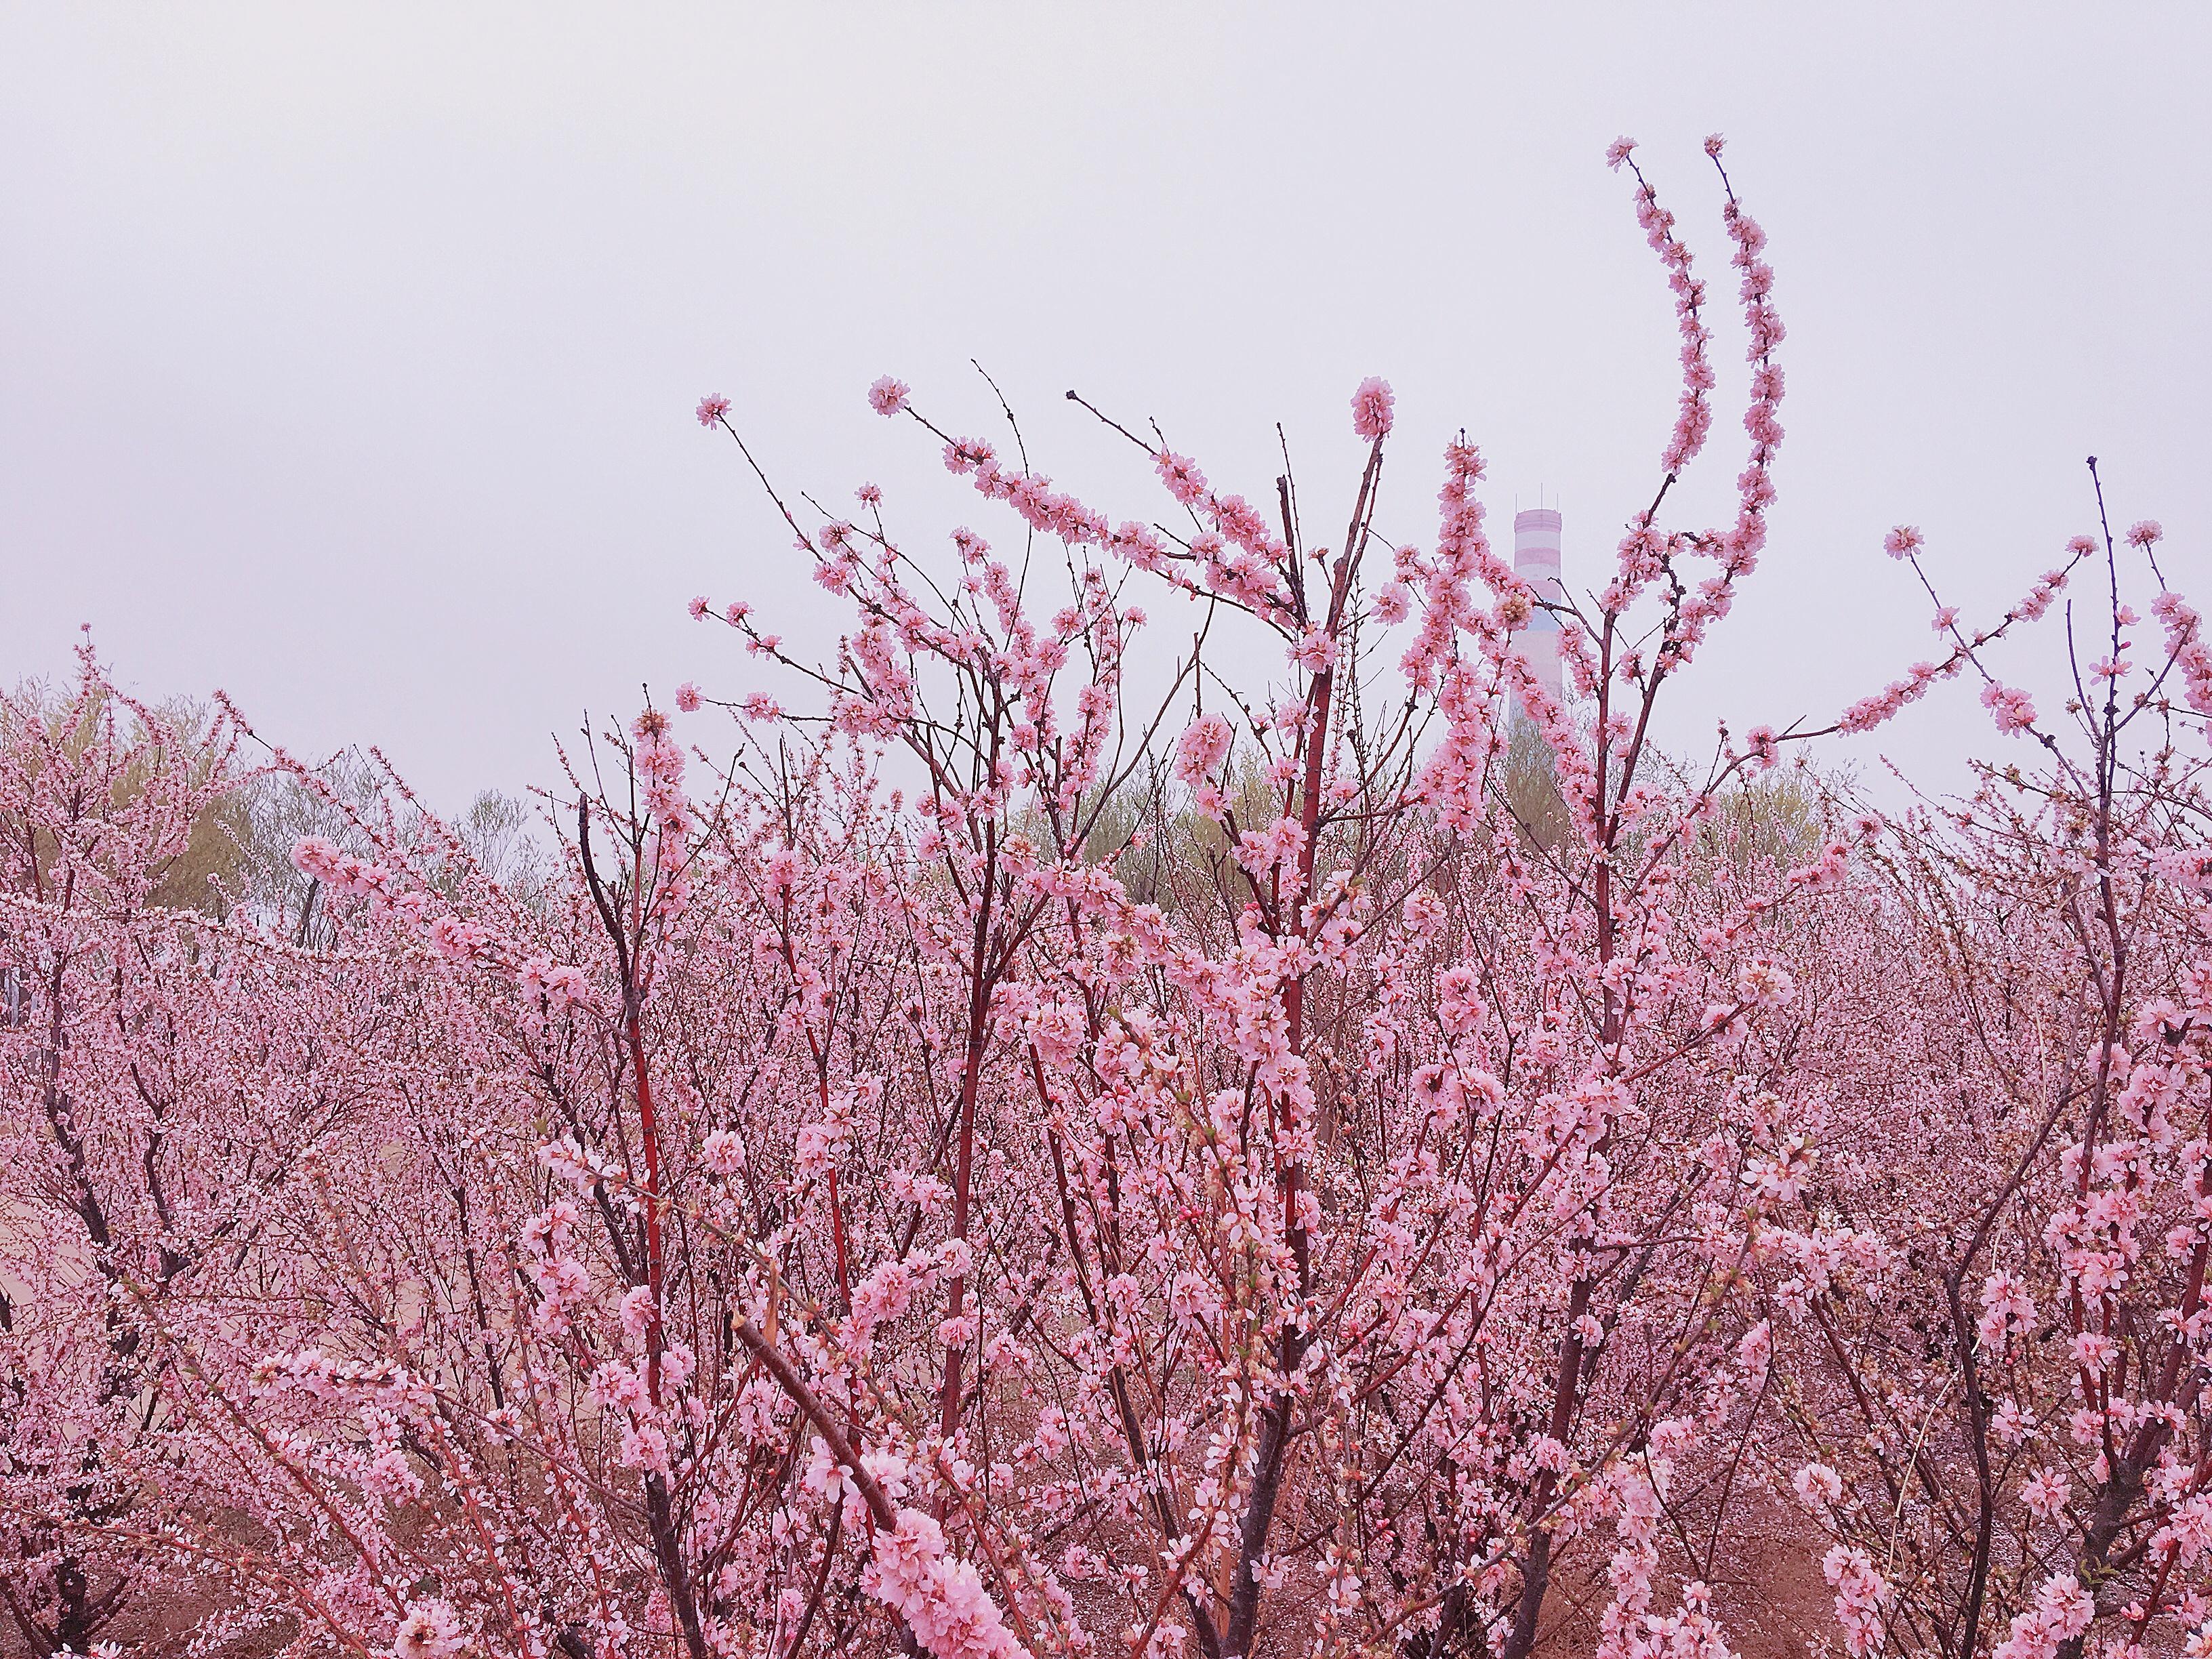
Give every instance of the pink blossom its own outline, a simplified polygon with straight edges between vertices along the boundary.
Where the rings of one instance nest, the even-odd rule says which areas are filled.
[[[1792,1485],[1801,1498],[1809,1504],[1822,1507],[1832,1506],[1841,1501],[1844,1490],[1840,1478],[1834,1470],[1823,1464],[1814,1463],[1801,1467],[1792,1477]]]
[[[1187,506],[1194,505],[1206,492],[1205,475],[1189,459],[1164,450],[1156,459],[1156,470],[1175,499]]]
[[[410,1601],[392,1637],[392,1652],[396,1659],[446,1659],[459,1651],[463,1642],[460,1623],[451,1606],[441,1598]]]
[[[1184,783],[1194,783],[1214,772],[1227,757],[1233,740],[1233,732],[1227,720],[1218,714],[1206,714],[1196,717],[1186,729],[1178,742],[1175,773]]]
[[[1292,660],[1310,673],[1318,674],[1334,666],[1341,652],[1335,640],[1320,629],[1313,629],[1305,634],[1294,646],[1290,653]]]
[[[1374,376],[1362,380],[1352,398],[1353,422],[1355,434],[1377,443],[1392,429],[1395,400],[1389,383]]]
[[[1892,1598],[1892,1589],[1875,1570],[1869,1557],[1861,1549],[1838,1545],[1828,1550],[1823,1562],[1824,1577],[1836,1590],[1835,1613],[1844,1632],[1846,1650],[1856,1659],[1863,1659],[1881,1650],[1886,1634],[1881,1612]]]
[[[1981,696],[1982,703],[1991,711],[1994,722],[1999,731],[2008,733],[2025,731],[2035,723],[2037,714],[2031,698],[2024,690],[2008,687],[1993,681],[1985,687]]]
[[[905,383],[886,374],[871,384],[868,392],[869,405],[879,415],[887,417],[894,416],[907,408],[911,390]]]
[[[931,1518],[911,1509],[903,1509],[893,1529],[878,1531],[863,1583],[867,1592],[897,1613],[923,1647],[938,1659],[1026,1659],[1026,1651],[1008,1630],[971,1565],[949,1557],[942,1532]]]
[[[2065,1476],[2057,1470],[2038,1470],[2021,1486],[2021,1498],[2032,1514],[2043,1519],[2055,1518],[2063,1509],[2069,1495],[2069,1484]]]
[[[744,1164],[743,1146],[738,1137],[728,1131],[718,1129],[709,1133],[702,1142],[702,1157],[707,1166],[719,1175],[728,1176],[740,1173]]]
[[[1739,999],[1751,1006],[1764,1009],[1781,1008],[1795,1000],[1796,985],[1789,971],[1763,955],[1745,965],[1737,974],[1736,990]]]

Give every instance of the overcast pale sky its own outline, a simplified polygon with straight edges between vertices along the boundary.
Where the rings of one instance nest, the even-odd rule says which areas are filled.
[[[1498,523],[1544,492],[1565,508],[1566,579],[1597,580],[1623,520],[1650,491],[1675,386],[1668,295],[1602,149],[1628,133],[1713,273],[1726,258],[1702,136],[1725,131],[1737,187],[1771,234],[1790,383],[1773,544],[1678,728],[1825,715],[1931,651],[1924,602],[1879,545],[1893,521],[1923,525],[1951,598],[1978,615],[2008,604],[2094,513],[2081,458],[2099,454],[2120,518],[2161,518],[2177,578],[2209,600],[2206,263],[2212,246],[2207,10],[2193,6],[791,5],[63,5],[0,6],[0,678],[65,672],[81,622],[130,684],[155,695],[228,689],[267,732],[307,752],[374,740],[437,802],[546,777],[552,732],[688,679],[726,696],[763,683],[729,636],[685,617],[691,594],[749,598],[800,640],[834,623],[731,450],[693,423],[697,397],[721,392],[781,480],[836,501],[872,478],[911,544],[985,511],[951,492],[931,447],[867,411],[867,382],[895,371],[944,422],[981,431],[994,410],[971,356],[1006,387],[1041,465],[1117,517],[1158,512],[1162,500],[1060,391],[1162,424],[1220,483],[1267,491],[1281,420],[1315,511],[1355,462],[1346,398],[1364,374],[1388,376],[1400,399],[1383,530],[1426,543],[1442,444],[1462,423],[1487,452]],[[1968,691],[1955,686],[1846,759],[1890,754],[1933,775],[1965,735],[1993,747]],[[1686,516],[1720,511],[1741,452],[1727,403]],[[1719,357],[1741,355],[1724,306]]]

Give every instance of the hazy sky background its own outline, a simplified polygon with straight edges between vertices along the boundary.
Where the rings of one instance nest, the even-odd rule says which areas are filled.
[[[1650,492],[1675,393],[1668,295],[1602,149],[1628,133],[1714,276],[1725,275],[1717,187],[1697,143],[1723,131],[1738,190],[1771,232],[1790,382],[1772,547],[1670,732],[1826,715],[1932,650],[1923,599],[1879,547],[1893,521],[1920,523],[1950,598],[1979,616],[2007,605],[2094,514],[2081,457],[2101,456],[2118,519],[2161,518],[2172,576],[2209,601],[2206,263],[2212,248],[2211,27],[2200,6],[114,6],[36,3],[0,8],[0,679],[66,672],[81,622],[129,684],[155,696],[229,690],[265,732],[306,752],[377,741],[440,804],[547,777],[552,733],[688,680],[726,696],[766,683],[726,633],[688,620],[690,594],[750,598],[797,641],[826,637],[836,622],[731,448],[692,422],[697,397],[720,391],[781,481],[837,503],[872,478],[910,547],[968,520],[1012,540],[1012,519],[953,490],[921,434],[869,413],[864,388],[889,369],[945,424],[983,432],[996,415],[971,356],[1006,387],[1041,466],[1116,517],[1159,514],[1165,500],[1060,392],[1072,386],[1127,419],[1152,416],[1222,484],[1267,492],[1283,422],[1310,514],[1334,525],[1356,459],[1346,398],[1363,374],[1385,374],[1400,396],[1382,530],[1427,544],[1442,443],[1463,422],[1489,455],[1496,526],[1543,492],[1564,505],[1568,582],[1601,580],[1621,522]],[[1955,685],[1846,758],[1869,769],[1884,752],[1939,781],[1962,738],[1996,747],[1968,690]],[[1725,302],[1715,309],[1724,398],[1685,520],[1715,522],[1740,462],[1741,336]]]

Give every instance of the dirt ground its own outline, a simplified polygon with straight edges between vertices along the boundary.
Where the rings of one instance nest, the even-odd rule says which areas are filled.
[[[1802,1518],[1779,1511],[1743,1528],[1734,1574],[1715,1584],[1714,1607],[1726,1638],[1743,1659],[1801,1659],[1841,1653],[1840,1633],[1833,1617],[1833,1594],[1820,1570],[1824,1543],[1808,1534]],[[1599,1636],[1598,1622],[1607,1597],[1601,1556],[1588,1564],[1596,1578],[1573,1585],[1555,1613],[1549,1611],[1540,1650],[1549,1659],[1572,1659],[1595,1651]]]
[[[1736,1575],[1715,1585],[1715,1606],[1726,1636],[1742,1659],[1812,1659],[1840,1652],[1831,1591],[1820,1571],[1820,1543],[1805,1534],[1802,1519],[1780,1512],[1747,1530]],[[1594,1553],[1581,1563],[1583,1572],[1556,1578],[1538,1651],[1547,1659],[1578,1659],[1595,1651],[1599,1638],[1598,1621],[1607,1598],[1601,1553]],[[182,1597],[165,1608],[146,1608],[106,1633],[130,1655],[153,1656],[175,1653],[199,1620],[219,1610],[222,1599],[212,1593],[205,1597]],[[237,1642],[223,1650],[225,1659],[252,1659],[276,1646],[270,1635]],[[16,1659],[28,1651],[11,1621],[0,1615],[0,1659]]]

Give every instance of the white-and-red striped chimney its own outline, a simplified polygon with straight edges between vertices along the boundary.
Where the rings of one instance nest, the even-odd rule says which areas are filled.
[[[1565,598],[1560,578],[1562,515],[1555,509],[1540,507],[1517,512],[1515,520],[1515,569],[1540,600],[1559,601]],[[1549,611],[1537,611],[1517,641],[1535,679],[1545,687],[1555,702],[1564,699],[1558,620]]]

